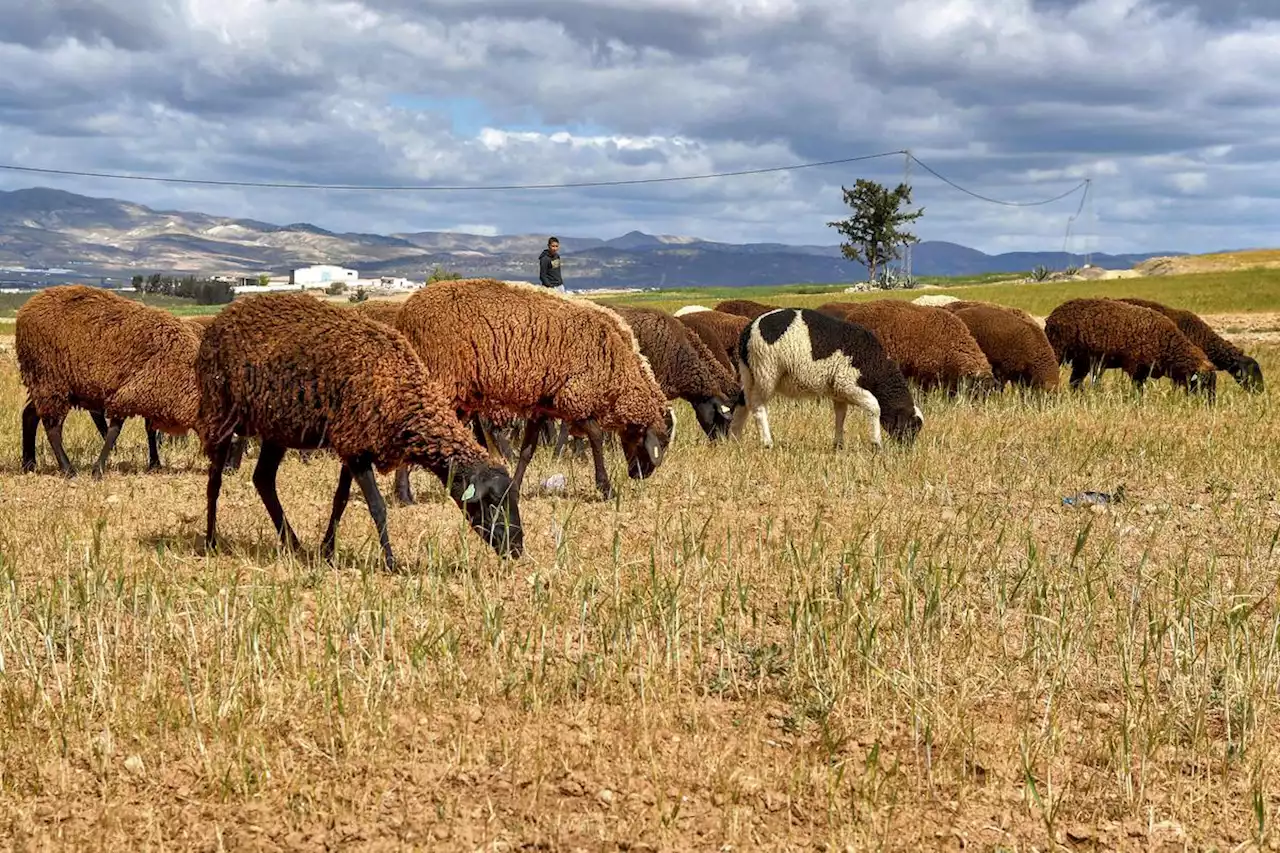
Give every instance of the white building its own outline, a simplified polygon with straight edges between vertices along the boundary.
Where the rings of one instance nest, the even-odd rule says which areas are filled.
[[[290,283],[297,285],[325,285],[337,281],[353,284],[360,278],[357,271],[344,268],[333,265],[313,265],[293,270],[290,274]]]

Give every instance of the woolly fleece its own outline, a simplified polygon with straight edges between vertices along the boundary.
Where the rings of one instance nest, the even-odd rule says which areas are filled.
[[[980,304],[973,305],[953,312],[967,327],[991,364],[997,388],[1002,390],[1006,383],[1047,391],[1057,390],[1060,380],[1060,369],[1054,352],[1043,330],[1038,326],[999,306]]]
[[[990,363],[964,323],[943,308],[915,305],[902,300],[882,299],[865,302],[833,302],[820,306],[817,310],[843,320],[861,325],[873,331],[883,344],[886,351],[900,366],[904,375],[925,390],[940,387],[954,393],[965,380],[985,388],[995,383]]]
[[[163,310],[150,307],[100,288],[76,285],[48,287],[31,297],[16,313],[15,347],[22,380],[41,420],[61,423],[72,407],[101,411],[110,419],[138,416],[149,420],[155,428],[174,435],[185,433],[196,422],[199,398],[193,363],[201,340],[197,327]]]
[[[1067,301],[1053,310],[1046,320],[1046,335],[1060,364],[1072,363],[1071,385],[1078,388],[1095,363],[1102,370],[1119,367],[1140,385],[1155,370],[1191,392],[1191,378],[1199,376],[1201,385],[1213,396],[1215,369],[1202,350],[1190,341],[1169,318],[1154,310],[1106,298],[1082,298]]]
[[[739,340],[743,330],[752,322],[744,316],[711,310],[682,315],[678,319],[704,342],[720,364],[730,370],[736,375],[737,371]]]
[[[880,446],[882,425],[898,438],[913,439],[924,420],[914,402],[905,378],[874,334],[865,328],[805,309],[781,309],[755,318],[741,336],[739,368],[746,404],[735,412],[730,434],[739,438],[749,410],[755,416],[765,448],[773,446],[766,405],[773,396],[832,399],[835,417],[834,444],[838,448],[843,446],[843,429],[849,403],[859,407],[870,416],[870,434],[873,444]]]

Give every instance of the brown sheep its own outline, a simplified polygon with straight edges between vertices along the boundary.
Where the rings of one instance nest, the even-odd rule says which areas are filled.
[[[617,305],[613,310],[622,317],[634,333],[642,353],[648,360],[663,392],[669,401],[680,397],[690,403],[707,438],[713,441],[726,436],[732,415],[732,409],[741,391],[737,377],[719,363],[706,344],[675,317],[657,309]]]
[[[509,461],[514,460],[516,456],[507,437],[507,430],[514,428],[516,418],[508,417],[500,424],[479,415],[473,415],[464,419],[469,423],[478,442],[487,447],[493,448]],[[394,329],[403,301],[374,300],[366,300],[355,304],[355,310]],[[413,501],[407,469],[403,467],[397,470],[396,483],[396,501],[404,505],[411,505]]]
[[[766,304],[746,299],[732,299],[719,302],[713,309],[721,312],[745,317],[749,320],[753,320],[767,312],[777,310],[780,306]]]
[[[1056,391],[1060,381],[1060,370],[1055,354],[1043,330],[1033,322],[1029,322],[1013,310],[991,304],[973,303],[968,307],[951,312],[965,324],[990,362],[997,390],[1003,390],[1006,383],[1043,391]]]
[[[942,387],[954,396],[964,385],[981,394],[989,392],[995,384],[991,364],[964,323],[944,308],[916,305],[903,300],[881,299],[864,302],[834,302],[818,307],[818,311],[868,328],[880,339],[889,356],[899,364],[905,376],[924,390]]]
[[[744,316],[711,310],[706,310],[679,315],[678,320],[694,332],[708,347],[717,361],[736,375],[739,356],[739,342],[743,331],[752,321]]]
[[[1060,304],[1047,318],[1045,331],[1059,364],[1071,364],[1070,387],[1079,389],[1086,376],[1117,367],[1129,375],[1139,391],[1155,369],[1189,393],[1205,393],[1210,401],[1216,396],[1216,370],[1202,350],[1190,341],[1169,318],[1154,310],[1106,298],[1079,298]]]
[[[455,408],[468,412],[528,419],[513,481],[517,491],[547,418],[559,418],[587,435],[593,454],[597,487],[607,499],[613,494],[603,460],[603,432],[618,432],[631,479],[646,479],[659,466],[669,442],[670,426],[666,399],[630,328],[614,311],[580,298],[528,284],[479,279],[439,282],[410,296],[396,322],[418,351],[432,376],[441,379]]]
[[[386,507],[376,485],[375,470],[386,472],[406,462],[424,466],[445,484],[451,498],[463,510],[473,528],[502,556],[521,556],[523,543],[517,497],[505,468],[494,466],[454,413],[441,385],[431,377],[403,335],[366,317],[294,292],[250,297],[230,305],[206,331],[195,362],[200,387],[198,431],[209,459],[206,546],[216,548],[216,513],[223,468],[233,434],[259,437],[262,449],[252,479],[284,546],[295,550],[299,543],[281,508],[276,489],[278,467],[288,449],[329,449],[342,460],[341,472],[321,550],[326,559],[332,556],[337,526],[347,504],[353,479],[360,487],[378,531],[386,568],[395,569],[386,523]]]
[[[1154,301],[1135,298],[1123,298],[1118,301],[1158,311],[1173,321],[1184,335],[1202,350],[1217,369],[1229,373],[1243,389],[1252,393],[1260,393],[1264,391],[1263,375],[1260,366],[1256,360],[1246,354],[1242,350],[1219,335],[1201,318],[1193,312],[1168,306]],[[1153,373],[1152,378],[1160,378]]]
[[[126,418],[138,415],[149,424],[149,468],[159,467],[155,429],[179,436],[195,424],[199,398],[193,365],[201,337],[196,326],[167,313],[103,289],[81,285],[48,287],[30,298],[16,313],[15,343],[21,376],[29,396],[22,415],[22,471],[35,471],[36,429],[41,422],[63,475],[70,477],[76,474],[62,444],[62,423],[72,407],[89,410],[104,437],[103,449],[93,468],[93,476],[100,479]]]

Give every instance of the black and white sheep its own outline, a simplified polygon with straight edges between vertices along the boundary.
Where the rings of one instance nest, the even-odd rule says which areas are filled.
[[[832,400],[834,411],[834,447],[843,448],[844,423],[850,403],[859,407],[869,414],[871,443],[881,446],[881,428],[895,439],[910,444],[923,426],[923,414],[915,404],[903,373],[874,334],[866,328],[810,309],[774,309],[752,321],[743,331],[740,341],[739,368],[746,403],[735,412],[730,435],[740,437],[748,412],[754,413],[765,448],[773,447],[766,406],[770,398],[777,394],[795,398],[824,398]]]

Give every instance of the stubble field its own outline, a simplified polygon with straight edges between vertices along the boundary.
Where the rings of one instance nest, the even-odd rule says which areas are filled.
[[[750,421],[743,443],[709,447],[680,403],[680,435],[651,481],[627,481],[615,451],[609,456],[618,499],[597,499],[588,462],[535,457],[522,503],[528,556],[505,564],[482,546],[428,474],[413,474],[420,505],[390,510],[392,544],[410,571],[386,577],[367,510],[355,493],[339,533],[336,566],[314,558],[338,472],[334,459],[288,457],[279,482],[285,510],[311,554],[282,555],[246,467],[226,478],[220,508],[221,554],[202,554],[205,469],[194,439],[161,448],[168,471],[146,475],[142,425],[130,422],[103,481],[87,476],[100,442],[86,413],[69,417],[67,447],[81,477],[60,479],[41,431],[39,475],[18,475],[21,388],[12,351],[0,353],[0,840],[17,849],[383,850],[1122,849],[1280,848],[1280,610],[1276,486],[1280,441],[1270,395],[1247,396],[1223,373],[1213,408],[1154,382],[1140,401],[1121,380],[1038,404],[1010,394],[979,405],[924,397],[925,428],[914,449],[871,452],[863,418],[850,415],[844,452],[832,452],[829,404],[777,402],[770,408],[776,447],[765,452]],[[1123,486],[1123,501],[1102,508],[1064,507],[1062,496]],[[1250,346],[1269,379],[1280,374],[1280,346]],[[537,488],[553,472],[571,475],[563,494]]]

